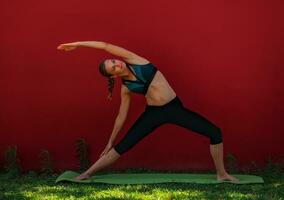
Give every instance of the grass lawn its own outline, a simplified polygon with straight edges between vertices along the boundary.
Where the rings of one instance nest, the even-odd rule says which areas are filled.
[[[0,172],[0,200],[13,199],[18,200],[25,199],[48,200],[46,199],[59,200],[65,199],[70,200],[105,199],[125,199],[134,200],[143,199],[148,200],[181,199],[195,199],[199,200],[206,199],[220,200],[229,199],[237,200],[242,199],[252,200],[252,199],[275,200],[284,200],[284,173],[276,172],[259,172],[253,174],[263,177],[265,184],[257,184],[239,185],[226,183],[211,185],[176,183],[147,184],[131,185],[121,185],[103,184],[99,183],[91,184],[63,183],[55,184],[55,180],[58,175],[57,173],[52,176],[47,178],[41,177],[35,174],[26,174],[16,178],[7,178],[6,174]]]

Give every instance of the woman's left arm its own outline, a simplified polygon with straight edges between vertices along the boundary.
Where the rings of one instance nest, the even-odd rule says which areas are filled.
[[[107,42],[105,47],[104,50],[113,55],[121,57],[125,59],[131,59],[136,57],[140,57],[138,55],[133,52],[130,51],[124,48],[108,43]]]
[[[123,48],[106,42],[98,41],[80,41],[78,42],[62,44],[57,48],[63,50],[72,50],[76,48],[77,47],[90,47],[104,50],[113,55],[121,57],[125,59],[131,59],[139,57],[138,55],[128,50]]]

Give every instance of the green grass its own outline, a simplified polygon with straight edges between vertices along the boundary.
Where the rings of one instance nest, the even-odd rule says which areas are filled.
[[[194,199],[199,200],[206,199],[221,200],[228,199],[237,200],[244,199],[249,200],[253,199],[274,200],[284,200],[284,174],[279,172],[259,172],[253,174],[263,177],[265,184],[258,184],[238,185],[226,183],[211,185],[205,185],[178,183],[171,183],[151,184],[127,185],[97,184],[88,184],[66,183],[55,184],[55,180],[58,174],[46,178],[33,174],[26,174],[16,178],[8,178],[6,174],[0,172],[0,199],[19,200],[23,199],[50,200],[60,200],[64,199],[71,200],[104,199],[102,200],[113,199],[146,200],[171,199],[175,199],[179,200],[184,199]]]

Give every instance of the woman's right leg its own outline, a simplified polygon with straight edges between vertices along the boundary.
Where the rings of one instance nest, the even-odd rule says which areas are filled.
[[[163,124],[165,123],[164,115],[161,109],[153,109],[146,107],[145,111],[143,112],[128,131],[120,141],[119,143],[114,146],[114,150],[119,154],[121,155],[125,153],[135,146],[137,144],[144,138],[151,133],[157,128]]]
[[[114,149],[115,148],[111,148],[111,150],[106,153],[106,154],[101,157],[86,171],[82,174],[86,175],[87,178],[91,176],[94,173],[108,166],[116,161],[120,156]]]
[[[90,177],[92,174],[108,166],[116,161],[120,156],[128,151],[141,141],[144,138],[165,122],[164,121],[163,114],[160,112],[156,110],[146,109],[139,117],[120,141],[120,142],[113,147],[108,153],[103,156],[98,160],[86,171],[75,179],[79,180]]]
[[[78,176],[73,179],[78,180],[80,180],[88,178],[94,173],[98,171],[115,162],[120,156],[114,149],[113,147],[109,152],[105,154],[101,157],[87,170]]]

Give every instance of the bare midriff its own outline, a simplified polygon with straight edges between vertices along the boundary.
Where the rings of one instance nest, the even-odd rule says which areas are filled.
[[[176,97],[176,93],[175,92],[166,79],[160,71],[158,70],[155,75],[151,83],[145,96],[146,100],[148,105],[159,106],[164,105],[169,102]]]

